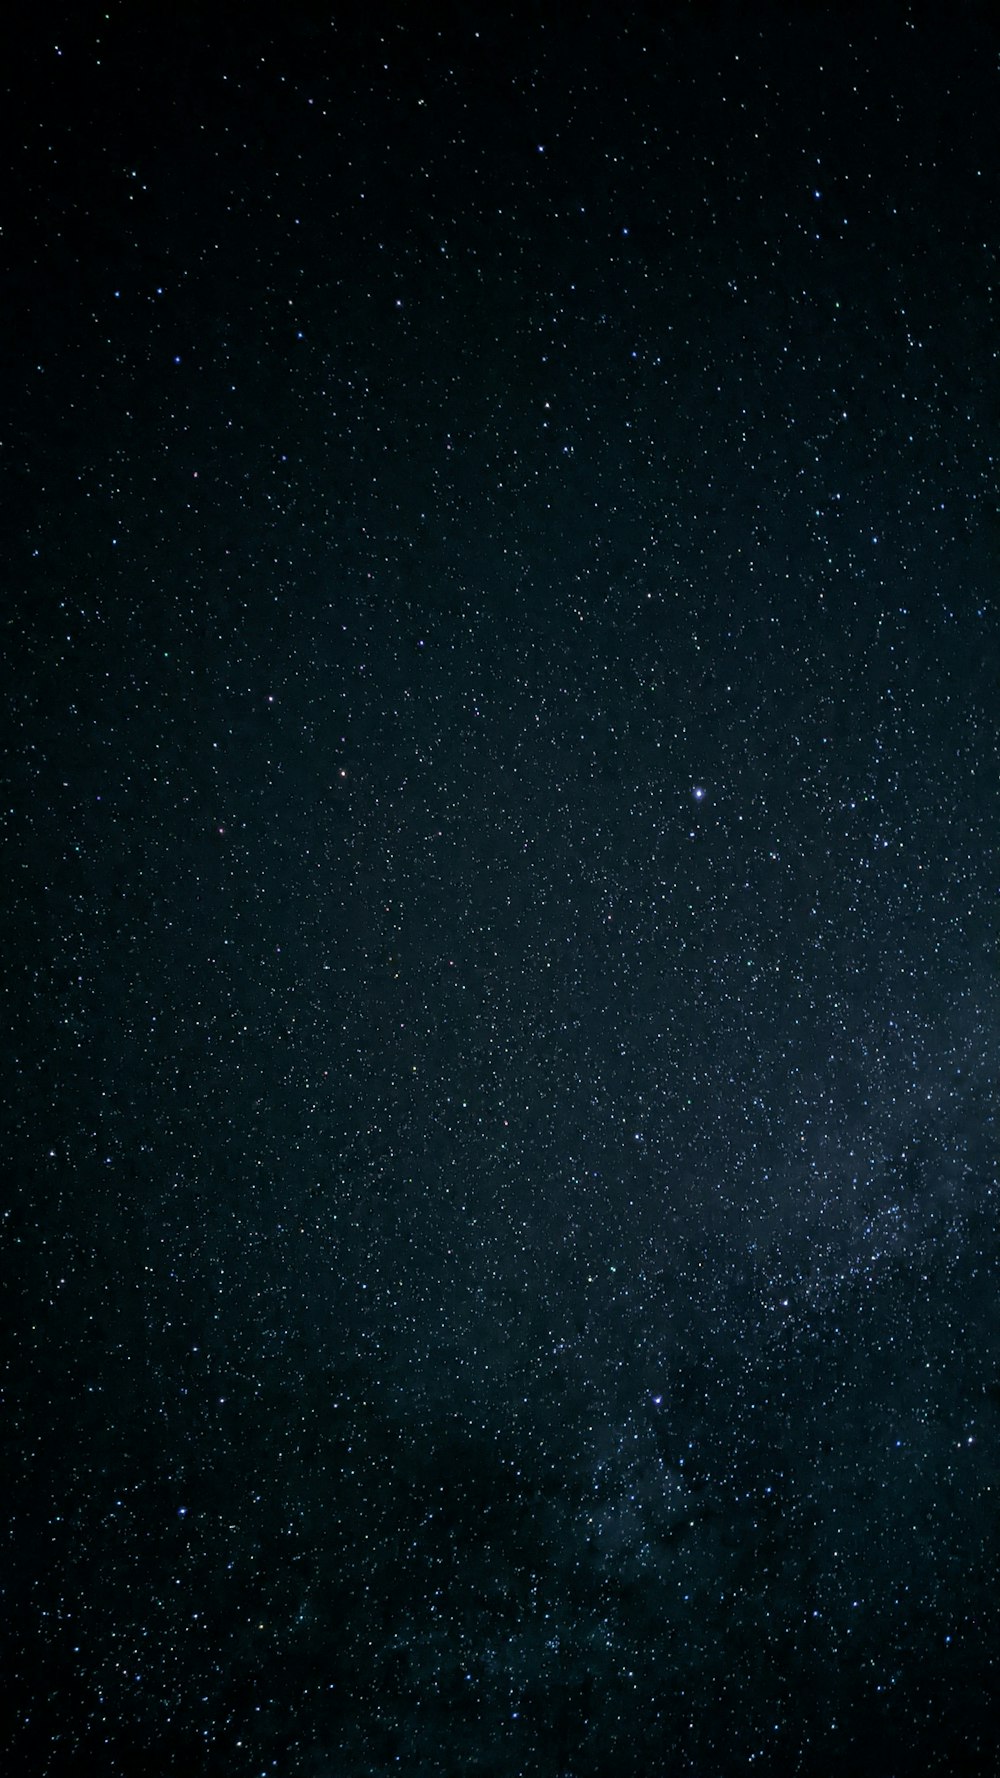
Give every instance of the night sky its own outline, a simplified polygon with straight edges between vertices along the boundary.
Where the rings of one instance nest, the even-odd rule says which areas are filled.
[[[919,1778],[1000,1772],[1000,1188],[997,1171],[1000,623],[1000,18],[990,6],[650,5],[166,5],[12,7],[0,53],[4,742],[3,1526],[0,1769],[14,1778],[733,1778]]]

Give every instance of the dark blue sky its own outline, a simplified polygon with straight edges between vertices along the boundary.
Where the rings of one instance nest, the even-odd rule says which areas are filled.
[[[997,1065],[997,27],[984,7],[430,8],[148,9],[36,9],[5,50],[4,534],[8,542],[7,942],[9,1526],[4,1769],[35,1774],[573,1774],[991,1773],[996,1769]]]

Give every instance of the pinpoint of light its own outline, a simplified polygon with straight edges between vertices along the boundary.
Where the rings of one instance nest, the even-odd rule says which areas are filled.
[[[704,800],[706,796],[706,788],[700,785],[694,785],[692,788],[692,794],[693,798],[696,802],[700,802]]]

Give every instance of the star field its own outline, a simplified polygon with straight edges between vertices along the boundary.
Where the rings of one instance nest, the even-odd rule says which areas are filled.
[[[3,1771],[20,1776],[577,1778],[992,1774],[998,1767],[998,896],[997,328],[999,30],[987,8],[701,6],[250,9],[37,8],[5,33],[4,389],[5,894]]]

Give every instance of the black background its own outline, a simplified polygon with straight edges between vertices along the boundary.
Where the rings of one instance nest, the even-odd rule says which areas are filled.
[[[3,609],[9,746],[3,795],[6,1079],[3,1769],[16,1774],[536,1774],[543,1778],[995,1772],[998,1615],[997,1009],[998,25],[987,6],[151,7],[30,8],[3,27]]]

